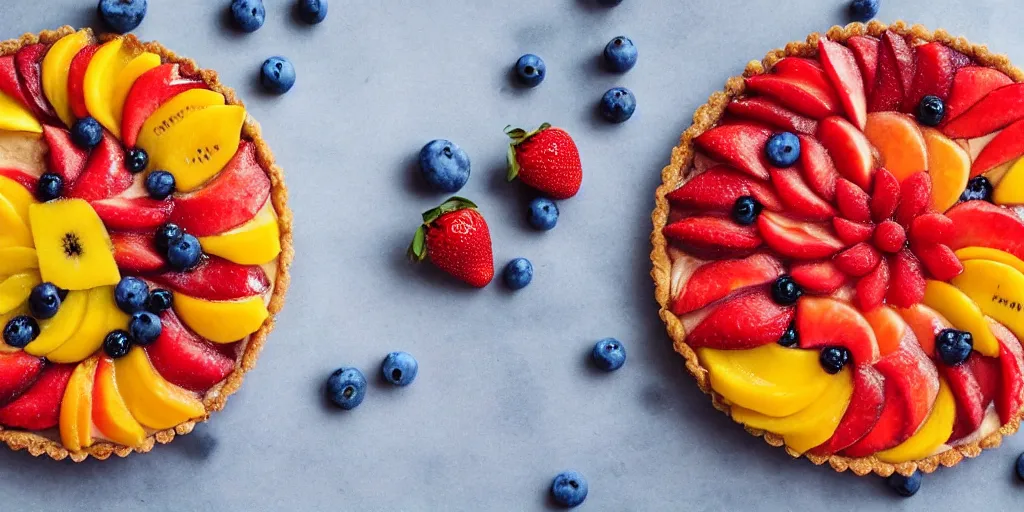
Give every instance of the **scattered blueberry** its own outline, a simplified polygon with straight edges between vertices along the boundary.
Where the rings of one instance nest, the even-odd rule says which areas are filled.
[[[246,32],[253,32],[259,29],[263,24],[265,20],[265,8],[261,0],[232,0],[230,8],[232,16],[238,28]]]
[[[533,275],[533,267],[530,261],[525,258],[515,258],[507,264],[503,272],[504,281],[509,288],[513,290],[518,290],[524,288],[532,281]]]
[[[184,234],[176,241],[168,247],[167,258],[169,266],[176,271],[183,272],[191,271],[200,262],[202,255],[202,250],[199,240],[194,236],[190,234]]]
[[[173,296],[171,292],[165,289],[156,289],[151,291],[146,302],[146,310],[156,314],[158,314],[166,310],[170,309],[173,303]]]
[[[114,295],[117,306],[125,313],[130,314],[144,310],[146,305],[149,293],[147,284],[142,280],[135,277],[128,276],[122,278],[115,287]]]
[[[332,373],[328,379],[325,390],[327,398],[337,406],[346,410],[350,410],[360,405],[365,397],[367,382],[361,371],[356,368],[340,368]]]
[[[796,346],[799,342],[799,337],[794,325],[790,323],[790,325],[777,342],[782,346],[787,347],[791,347]]]
[[[608,68],[613,71],[622,73],[628,71],[634,67],[636,63],[638,55],[637,49],[631,39],[625,36],[618,36],[613,39],[605,46],[603,54],[605,62]]]
[[[880,0],[853,0],[850,5],[850,12],[854,20],[866,22],[878,15]]]
[[[162,331],[162,323],[160,318],[156,315],[148,311],[138,311],[133,314],[129,323],[129,332],[134,342],[141,346],[149,345],[158,339]]]
[[[771,290],[773,300],[780,305],[786,306],[794,304],[804,292],[791,276],[787,275],[782,275],[772,283]]]
[[[131,338],[128,332],[124,330],[115,330],[107,334],[103,344],[104,352],[109,356],[116,359],[127,355],[131,348]]]
[[[556,226],[559,215],[559,210],[557,204],[551,200],[546,198],[535,198],[530,202],[528,212],[528,222],[534,228],[540,230],[548,230],[552,229]]]
[[[732,216],[733,220],[742,225],[749,225],[754,223],[762,209],[762,205],[751,196],[740,196],[735,202],[732,209]]]
[[[600,105],[600,110],[603,117],[610,122],[621,123],[631,118],[636,108],[636,99],[633,93],[628,88],[622,87],[615,87],[607,91],[602,98]]]
[[[10,346],[17,348],[23,348],[37,338],[40,333],[39,325],[35,319],[26,315],[20,315],[11,319],[5,326],[3,332],[3,338],[5,343]]]
[[[59,198],[63,194],[64,188],[64,179],[57,173],[47,172],[41,175],[37,183],[36,196],[39,201],[44,202]]]
[[[59,289],[52,282],[45,282],[36,286],[31,290],[28,301],[29,309],[32,316],[40,320],[53,318],[57,313],[62,303]]]
[[[614,338],[605,338],[597,342],[594,346],[592,352],[593,359],[598,368],[607,371],[613,371],[619,369],[624,365],[627,356],[625,347],[621,342]]]
[[[586,479],[579,473],[575,471],[564,471],[556,476],[552,483],[551,492],[555,502],[559,505],[566,508],[573,508],[583,503],[587,496],[588,492],[588,485]]]
[[[85,117],[75,121],[70,132],[72,142],[77,146],[83,149],[92,149],[102,140],[103,132],[103,128],[97,120],[91,117]]]
[[[945,103],[941,98],[933,95],[926,95],[920,101],[917,108],[917,118],[919,123],[928,126],[936,126],[941,123],[945,115]]]
[[[1016,459],[1015,470],[1016,468],[1016,473],[1019,479],[1024,480],[1024,452]]]
[[[525,54],[518,59],[515,66],[516,73],[521,83],[526,86],[531,87],[535,87],[541,83],[544,79],[546,74],[546,66],[543,60],[535,54]]]
[[[328,4],[327,0],[299,0],[297,6],[298,12],[301,19],[307,23],[312,24],[317,24],[321,22],[326,18],[328,11]]]
[[[405,386],[412,383],[416,378],[418,371],[418,363],[410,353],[398,351],[389,353],[384,360],[382,364],[382,372],[385,379],[392,384],[400,386]]]
[[[295,69],[291,61],[282,56],[273,56],[264,61],[261,68],[260,80],[263,87],[266,91],[276,94],[283,94],[287,92],[294,86],[296,79]]]
[[[970,179],[964,191],[960,197],[960,201],[980,200],[991,201],[993,187],[989,179],[984,176],[977,176]]]
[[[911,476],[907,477],[895,472],[887,479],[888,486],[899,495],[903,497],[910,497],[917,493],[921,485],[923,476],[920,471],[915,471]]]
[[[423,178],[433,189],[449,193],[453,193],[461,189],[467,182],[470,177],[471,167],[469,156],[458,145],[450,141],[442,139],[437,139],[431,141],[422,147],[419,154],[419,165]]]
[[[158,250],[162,253],[166,253],[170,246],[172,244],[180,239],[184,235],[184,231],[177,225],[172,223],[166,223],[157,229],[155,236],[155,244]]]
[[[150,173],[146,178],[145,183],[146,189],[150,197],[154,199],[161,200],[165,199],[175,191],[175,177],[170,173],[163,170],[158,170]]]
[[[149,162],[148,154],[143,148],[132,148],[127,151],[126,158],[126,167],[132,174],[136,174],[145,170]]]
[[[936,350],[941,360],[948,366],[955,366],[964,362],[970,354],[973,348],[973,337],[970,332],[953,329],[944,329],[935,336]]]
[[[796,135],[790,132],[785,132],[774,135],[770,138],[765,147],[765,153],[769,161],[773,166],[783,168],[789,167],[796,163],[800,155],[801,148],[799,140]]]
[[[820,363],[825,371],[830,374],[835,374],[842,370],[845,365],[850,362],[851,356],[849,349],[842,347],[825,347],[820,354]]]
[[[124,34],[133,30],[141,23],[147,12],[147,0],[100,0],[97,7],[98,13],[107,26],[113,31]]]

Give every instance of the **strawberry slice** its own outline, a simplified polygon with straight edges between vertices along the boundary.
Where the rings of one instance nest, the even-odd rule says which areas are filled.
[[[38,178],[19,169],[0,167],[0,175],[18,183],[34,194],[37,189]]]
[[[884,403],[884,379],[880,373],[872,367],[867,365],[858,365],[855,370],[853,377],[854,388],[850,403],[831,438],[821,445],[811,450],[813,454],[824,456],[831,455],[847,448],[863,438],[876,424],[881,414]]]
[[[751,91],[768,97],[799,114],[815,119],[820,119],[841,113],[841,107],[831,87],[826,88],[822,87],[818,76],[811,72],[812,66],[805,66],[801,72],[792,71],[786,76],[779,74],[765,74],[752,76],[746,79],[747,88]]]
[[[885,299],[894,306],[907,308],[921,301],[924,296],[925,284],[926,284],[922,268],[918,259],[909,249],[904,249],[891,257],[889,263],[891,275],[891,284]]]
[[[886,31],[881,37],[878,59],[878,69],[876,75],[876,81],[869,102],[869,112],[898,110],[911,88],[915,72],[915,58],[914,51],[903,37],[891,31]]]
[[[14,55],[15,64],[25,97],[29,100],[30,106],[38,119],[44,122],[59,122],[53,110],[43,92],[41,77],[41,68],[40,64],[50,46],[40,43],[25,46]]]
[[[829,257],[836,253],[843,248],[844,244],[821,225],[803,222],[772,212],[764,211],[758,216],[757,227],[765,243],[781,255],[790,258],[815,260]]]
[[[876,81],[876,75],[878,64],[878,51],[880,43],[878,39],[868,36],[853,36],[847,40],[847,45],[852,52],[862,75],[866,94],[870,95]]]
[[[692,348],[705,347],[720,349],[748,349],[775,342],[783,335],[792,321],[794,314],[794,308],[781,306],[775,303],[766,289],[762,288],[741,293],[718,306],[701,322],[688,333],[685,340]]]
[[[36,381],[44,367],[43,359],[30,355],[23,351],[14,352],[0,352],[0,406],[5,405],[24,393]]]
[[[814,137],[803,135],[798,135],[801,148],[799,160],[799,166],[807,183],[813,191],[827,201],[834,200],[836,181],[839,176],[834,164],[828,152]]]
[[[801,177],[801,173],[796,169],[780,169],[772,168],[770,172],[772,182],[782,201],[788,208],[788,212],[800,218],[815,221],[824,221],[833,218],[836,213],[832,206],[812,191]]]
[[[128,189],[133,182],[133,176],[125,166],[125,158],[119,142],[109,133],[104,132],[103,138],[97,147],[93,149],[84,170],[78,178],[69,188],[68,196],[93,201],[112,197]]]
[[[26,98],[18,77],[14,57],[14,55],[0,57],[0,91],[14,99],[22,105],[30,109],[33,107],[30,101]]]
[[[181,323],[172,310],[161,313],[162,330],[159,337],[151,344],[145,347],[148,356],[154,367],[161,376],[176,385],[202,394],[215,384],[222,381],[234,368],[235,361],[218,351],[212,344],[193,333]]]
[[[108,229],[127,231],[143,231],[152,230],[169,221],[174,204],[171,200],[157,200],[146,197],[129,198],[115,197],[108,199],[94,201],[90,203],[93,208]]]
[[[794,262],[790,268],[790,276],[807,292],[823,294],[831,294],[841,287],[846,282],[846,276],[830,259],[812,262]]]
[[[907,240],[906,232],[904,228],[894,221],[887,220],[880,223],[876,228],[873,237],[873,243],[879,250],[889,253],[895,253],[903,248]]]
[[[953,222],[950,218],[940,214],[935,213],[931,213],[916,217],[911,224],[910,233],[910,239],[913,245],[918,246],[924,246],[934,244],[944,244],[950,241],[954,233],[954,226]]]
[[[871,221],[870,198],[866,192],[858,186],[846,179],[837,180],[836,201],[839,211],[846,218],[855,222],[867,223]]]
[[[1016,336],[1005,327],[989,318],[988,325],[999,342],[1000,346],[1000,354],[999,358],[1001,373],[1001,384],[995,398],[995,406],[1002,423],[1007,423],[1016,416],[1024,405],[1024,350]]]
[[[725,213],[731,212],[736,200],[744,196],[752,196],[766,209],[774,211],[782,211],[782,205],[779,199],[768,185],[762,183],[725,165],[717,165],[695,176],[678,189],[669,193],[667,197],[673,204],[681,208],[699,211],[715,211]]]
[[[870,311],[878,307],[882,304],[889,289],[890,283],[890,273],[889,266],[886,260],[882,259],[872,272],[861,278],[856,284],[854,301],[859,309],[863,311]]]
[[[67,130],[48,125],[43,125],[43,134],[49,148],[47,157],[48,171],[56,173],[62,177],[66,188],[74,183],[86,166],[88,156],[88,152],[80,148],[72,142],[70,134]]]
[[[957,405],[957,413],[952,433],[949,439],[950,442],[958,440],[970,434],[979,428],[984,418],[986,404],[979,384],[967,363],[954,366],[948,366],[943,364],[937,365],[949,386]],[[971,354],[972,358],[978,354]]]
[[[1019,258],[1024,258],[1024,223],[1011,210],[994,205],[986,201],[968,201],[959,204],[946,213],[954,225],[953,233],[948,244],[953,251],[969,246],[977,246],[993,248],[1008,252]]]
[[[871,145],[861,130],[842,117],[831,117],[820,121],[817,134],[818,140],[828,151],[839,174],[866,190],[870,185],[875,166],[873,153]]]
[[[927,95],[937,96],[944,101],[948,100],[954,77],[958,69],[971,61],[967,56],[939,42],[932,42],[916,47],[916,74],[910,92],[905,99],[903,106],[903,111],[909,113],[915,112],[922,98]]]
[[[775,102],[765,98],[754,97],[735,100],[730,102],[727,106],[727,112],[735,117],[760,122],[777,129],[804,134],[814,134],[817,128],[817,121],[798,114],[782,106]]]
[[[949,138],[974,138],[989,134],[996,131],[1024,118],[1024,83],[1014,83],[992,91],[960,115],[951,121],[942,128],[943,133]]]
[[[1000,166],[1016,160],[1024,155],[1024,118],[1011,124],[996,135],[981,151],[972,164],[970,176],[974,177],[983,174]]]
[[[755,226],[741,226],[725,218],[713,217],[689,217],[668,225],[664,228],[663,232],[666,237],[684,245],[691,252],[698,252],[702,255],[727,254],[731,253],[751,251],[761,245],[762,241]]]
[[[161,105],[173,97],[188,90],[205,86],[203,82],[194,80],[185,80],[180,78],[178,64],[169,63],[158,66],[142,74],[135,82],[124,101],[124,113],[122,121],[121,132],[125,146],[130,148],[135,146],[138,134],[143,124],[156,110]]]
[[[69,68],[68,83],[68,100],[72,108],[74,115],[78,118],[82,118],[90,116],[85,102],[84,89],[84,79],[85,73],[93,57],[100,47],[97,45],[88,45],[78,52],[72,60]]]
[[[769,165],[764,152],[765,145],[772,135],[772,131],[768,128],[754,124],[745,123],[733,125],[718,126],[707,131],[694,139],[695,144],[712,157],[747,173],[756,178],[767,180],[769,176],[768,169]]]
[[[834,217],[832,220],[834,230],[835,230],[839,239],[848,246],[867,241],[871,238],[875,228],[872,224],[866,224],[851,221],[841,217]]]
[[[847,117],[854,125],[861,129],[865,126],[867,113],[866,96],[864,89],[864,81],[853,52],[845,46],[821,37],[818,45],[819,55],[825,71],[829,78],[833,87],[837,91]]]
[[[163,256],[156,252],[152,235],[137,233],[111,233],[114,259],[120,269],[130,272],[151,272],[158,271],[164,268],[165,262]]]
[[[881,255],[878,250],[865,242],[861,242],[835,256],[834,260],[835,266],[848,275],[855,277],[860,277],[869,273],[877,267],[881,259]]]
[[[953,80],[949,98],[946,104],[946,113],[944,119],[945,125],[955,119],[991,92],[1004,86],[1012,84],[1013,80],[1005,74],[993,68],[976,66],[969,66],[961,69],[957,72]]]
[[[941,244],[931,244],[929,245],[916,245],[914,248],[914,253],[920,260],[924,267],[933,278],[942,281],[948,281],[963,272],[963,266],[958,258],[955,254],[947,245]]]
[[[848,348],[855,364],[871,364],[879,358],[879,349],[873,330],[867,320],[855,309],[845,302],[829,298],[803,296],[797,303],[795,324],[799,337],[799,346],[804,349],[819,349],[828,346],[836,346]]]
[[[875,173],[873,193],[870,200],[870,207],[872,218],[875,222],[880,222],[889,218],[895,213],[900,199],[900,184],[894,175],[882,167]]]
[[[60,405],[69,379],[76,365],[64,364],[49,364],[44,368],[36,381],[21,395],[0,409],[0,424],[13,428],[20,428],[28,430],[43,430],[56,426],[58,422]]]
[[[264,294],[269,289],[270,283],[267,276],[260,266],[236,264],[218,257],[211,256],[200,263],[194,270],[187,272],[167,272],[153,276],[153,280],[171,289],[191,296],[213,301],[235,300]]]
[[[781,263],[773,257],[763,254],[756,254],[743,259],[723,260],[707,263],[695,271],[686,283],[672,306],[672,312],[679,316],[702,308],[740,289],[766,283],[774,280],[781,275],[783,271]]]
[[[932,182],[929,172],[921,171],[915,173],[904,179],[900,185],[901,191],[901,196],[895,217],[898,223],[908,228],[915,217],[930,208],[932,193]]]

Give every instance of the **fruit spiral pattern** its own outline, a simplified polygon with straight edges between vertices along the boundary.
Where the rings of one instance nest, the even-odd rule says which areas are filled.
[[[1024,399],[1024,313],[1024,89],[1019,71],[981,47],[900,23],[889,27],[876,22],[838,28],[770,54],[699,109],[659,187],[652,257],[663,319],[698,382],[733,419],[789,453],[859,474],[928,471],[978,454],[1018,428]]]
[[[131,36],[95,39],[91,31],[66,28],[4,43],[0,58],[0,327],[25,321],[39,326],[28,344],[8,343],[0,348],[0,436],[12,448],[74,460],[143,451],[188,432],[236,390],[245,371],[251,367],[283,301],[291,255],[290,219],[281,172],[233,92],[219,84],[215,75],[153,43],[142,43]],[[110,350],[109,333],[128,330],[129,318],[114,289],[126,277],[138,277],[152,288],[167,288],[155,310],[160,320],[159,337]],[[173,251],[158,243],[158,233],[170,223],[199,240],[201,254],[185,268],[171,260]],[[59,309],[51,318],[33,318],[30,291],[41,282],[53,283],[63,294]],[[173,194],[156,194],[144,183],[157,170],[173,176]],[[83,118],[97,126],[95,144],[83,143]]]

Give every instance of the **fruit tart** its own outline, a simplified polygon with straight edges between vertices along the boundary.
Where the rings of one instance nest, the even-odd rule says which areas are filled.
[[[283,303],[291,257],[291,220],[282,173],[252,120],[231,90],[221,85],[214,74],[154,43],[142,43],[132,36],[95,38],[92,32],[65,27],[0,43],[0,329],[0,438],[12,448],[74,461],[149,451],[157,441],[165,444],[222,408],[253,364]]]
[[[716,406],[752,433],[795,456],[858,474],[930,472],[996,446],[1019,427],[1024,381],[1024,123],[1024,75],[1001,56],[942,31],[876,22],[838,27],[769,53],[762,62],[752,62],[698,110],[663,172],[653,215],[653,272],[661,316],[688,369]]]

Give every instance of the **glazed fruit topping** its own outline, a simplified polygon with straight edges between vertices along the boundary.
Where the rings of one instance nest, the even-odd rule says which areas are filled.
[[[772,299],[780,305],[786,306],[795,304],[800,297],[804,293],[803,290],[790,275],[783,275],[776,279],[771,286],[771,291]]]
[[[739,224],[744,225],[749,225],[754,223],[763,206],[757,200],[750,196],[742,196],[736,200],[733,206],[731,214],[733,219]]]
[[[973,348],[973,337],[970,332],[953,329],[944,329],[936,335],[935,343],[936,351],[942,362],[949,366],[955,366],[964,362],[970,354]]]
[[[851,354],[848,348],[842,347],[825,347],[820,354],[820,362],[823,369],[830,374],[838,374],[843,368],[843,367],[851,361]]]

